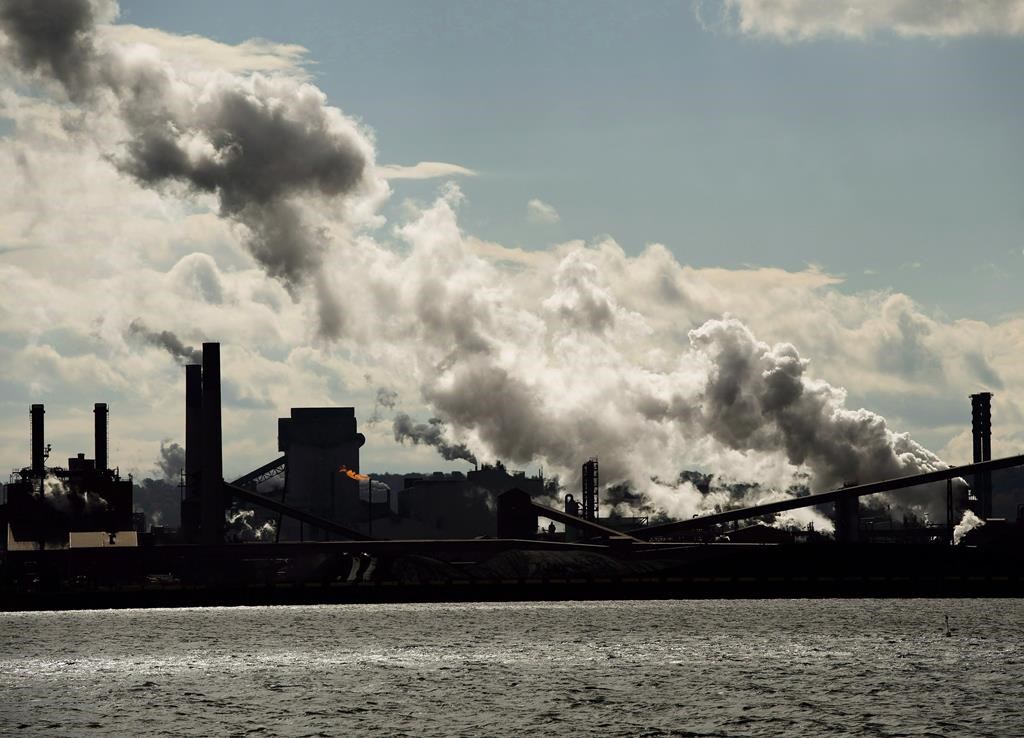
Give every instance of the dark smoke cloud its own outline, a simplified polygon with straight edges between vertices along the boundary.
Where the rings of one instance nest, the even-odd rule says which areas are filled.
[[[375,402],[377,406],[384,408],[393,409],[397,403],[398,393],[390,388],[381,387],[377,389]]]
[[[376,394],[373,412],[369,422],[376,423],[382,420],[381,410],[393,410],[397,404],[398,396],[397,392],[388,388],[382,387],[378,387]]]
[[[161,441],[160,448],[160,457],[157,462],[165,480],[177,482],[185,465],[185,449],[179,444],[168,440]]]
[[[180,473],[184,467],[185,455],[184,447],[175,442],[168,439],[161,441],[159,455],[155,463],[162,477],[158,479],[152,478],[136,479],[134,490],[134,503],[136,510],[145,513],[148,525],[161,525],[176,527],[180,524],[180,503],[182,491],[179,486],[181,480]]]
[[[445,427],[443,421],[438,418],[432,418],[426,423],[415,423],[406,413],[398,413],[393,422],[394,439],[399,442],[410,441],[415,445],[425,445],[435,447],[440,455],[447,460],[461,459],[476,464],[477,460],[470,450],[463,444],[450,444],[445,437]]]
[[[128,120],[134,135],[119,163],[122,169],[147,186],[177,180],[194,189],[218,194],[221,215],[245,225],[250,232],[248,243],[251,253],[269,274],[294,287],[318,273],[328,237],[307,224],[292,198],[310,194],[332,197],[347,193],[359,186],[368,160],[356,141],[334,129],[335,122],[318,92],[264,79],[252,88],[243,86],[215,88],[211,99],[197,103],[190,116],[173,119],[171,110],[160,110],[156,93],[170,80],[142,75],[136,81],[154,86],[150,94],[122,100],[129,108]],[[189,148],[198,135],[210,146],[198,153]],[[152,106],[151,110],[140,111],[132,105]]]
[[[200,81],[183,78],[158,57],[128,54],[115,45],[96,45],[93,6],[88,0],[2,0],[2,30],[11,40],[13,62],[25,71],[50,76],[62,84],[70,99],[81,100],[100,92],[111,97],[128,134],[121,150],[111,157],[118,167],[144,185],[157,188],[177,182],[194,191],[217,195],[221,216],[245,227],[247,249],[266,272],[294,292],[301,286],[312,285],[318,302],[319,334],[335,339],[345,331],[345,321],[322,275],[323,256],[330,242],[326,231],[309,220],[301,202],[314,198],[333,199],[352,194],[366,183],[373,156],[372,144],[355,123],[327,104],[324,94],[313,86],[285,78],[212,74]]]
[[[177,528],[180,524],[180,502],[182,493],[177,480],[145,478],[141,480],[136,479],[133,494],[134,507],[136,511],[144,513],[149,526],[156,525],[161,525]]]
[[[190,363],[195,364],[202,364],[202,351],[186,345],[173,333],[169,331],[152,331],[139,321],[135,320],[129,326],[129,334],[139,337],[152,345],[165,350],[174,358],[184,364]]]
[[[37,72],[58,80],[73,99],[77,99],[89,83],[88,79],[93,67],[94,51],[92,36],[95,20],[93,4],[80,0],[3,0],[0,4],[0,28],[9,40],[13,56],[20,67],[29,72]]]
[[[576,431],[576,419],[571,417],[549,418],[543,396],[502,367],[493,365],[493,356],[462,357],[450,370],[451,381],[440,385],[424,388],[424,397],[455,426],[474,430],[496,457],[519,463],[528,463],[539,457],[566,468],[575,468],[583,450],[589,446]]]

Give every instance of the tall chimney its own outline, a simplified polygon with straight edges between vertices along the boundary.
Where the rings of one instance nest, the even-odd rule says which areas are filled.
[[[989,391],[970,395],[972,406],[973,463],[991,460],[991,399],[992,395]]]
[[[202,409],[202,366],[198,364],[190,364],[185,366],[186,374],[186,416],[185,439],[185,499],[198,499],[200,495],[200,474],[202,467],[202,426],[203,422]]]
[[[598,519],[599,504],[598,500],[599,474],[598,459],[595,457],[588,460],[582,467],[582,517],[587,520],[594,521]]]
[[[973,463],[991,460],[991,401],[992,393],[984,392],[970,395],[972,406],[972,423]],[[984,519],[992,516],[992,509],[991,472],[983,472],[977,475],[976,481],[978,504],[977,514]]]
[[[98,471],[102,472],[107,470],[108,466],[108,407],[106,403],[94,403],[94,436],[95,466]]]
[[[221,405],[220,358],[220,344],[215,342],[203,343],[201,410],[202,417],[201,462],[201,536],[203,544],[212,545],[223,543],[224,514]]]
[[[32,404],[30,409],[31,421],[31,455],[32,473],[34,477],[41,477],[45,476],[44,457],[44,404]]]

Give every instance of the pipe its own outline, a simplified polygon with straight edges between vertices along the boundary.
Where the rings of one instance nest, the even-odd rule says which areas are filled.
[[[94,403],[94,436],[95,466],[98,472],[105,472],[108,468],[108,416],[109,410],[106,403]]]
[[[220,344],[215,342],[203,343],[202,370],[202,393],[201,408],[202,414],[201,467],[201,537],[204,544],[215,545],[223,543],[224,521],[224,510],[221,401],[220,362]]]
[[[33,476],[39,478],[45,476],[44,419],[44,404],[32,404],[30,409],[31,421],[31,463]]]

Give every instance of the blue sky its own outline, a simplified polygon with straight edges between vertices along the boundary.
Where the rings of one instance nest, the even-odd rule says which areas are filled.
[[[460,184],[468,198],[462,223],[479,236],[532,249],[570,238],[611,235],[629,251],[659,241],[692,266],[777,266],[795,270],[811,263],[847,278],[846,289],[894,288],[952,316],[988,319],[1020,309],[1014,281],[1024,274],[1024,145],[1024,96],[1019,72],[1024,66],[1024,45],[1016,38],[981,36],[948,39],[904,38],[883,30],[866,40],[830,37],[800,43],[745,36],[725,27],[703,29],[689,1],[624,3],[588,2],[444,3],[122,2],[121,21],[237,43],[256,36],[306,46],[316,82],[336,105],[375,129],[380,161],[409,164],[424,159],[458,163],[480,174]],[[537,228],[523,220],[525,202],[536,197],[556,207],[561,222]],[[432,183],[397,188],[399,195],[425,196],[434,190]]]

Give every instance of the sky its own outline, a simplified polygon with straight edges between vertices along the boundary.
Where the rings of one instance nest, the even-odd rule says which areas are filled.
[[[913,0],[437,3],[405,2],[65,2],[89,8],[88,49],[64,67],[30,54],[13,30],[20,0],[0,0],[0,79],[0,339],[0,458],[12,470],[28,463],[27,405],[44,401],[56,459],[90,448],[92,401],[111,404],[111,457],[124,469],[151,474],[162,442],[182,440],[184,371],[156,337],[168,330],[186,346],[217,339],[224,345],[226,469],[239,474],[275,456],[276,417],[308,404],[353,405],[368,440],[362,466],[379,472],[468,467],[409,437],[396,442],[393,421],[401,412],[477,456],[572,476],[592,454],[610,458],[609,473],[641,485],[696,466],[780,486],[801,469],[823,484],[861,476],[969,461],[969,392],[993,391],[996,452],[1017,453],[1024,434],[1018,357],[1024,330],[1016,283],[1024,271],[1024,146],[1024,3]],[[885,446],[886,464],[845,463],[852,437],[864,449]],[[772,376],[794,380],[801,396],[777,412]],[[149,144],[170,135],[182,161],[158,160]],[[290,139],[274,113],[287,120],[316,120]],[[671,507],[671,491],[651,488],[649,496]],[[238,112],[240,89],[259,111]],[[151,99],[137,91],[157,78]]]
[[[752,37],[715,25],[716,3],[703,4],[704,28],[691,2],[520,2],[496,5],[467,2],[302,3],[300,12],[274,2],[247,2],[241,9],[201,2],[122,4],[122,21],[237,43],[257,36],[307,47],[313,78],[335,104],[369,124],[377,134],[379,158],[386,162],[448,161],[480,173],[460,184],[470,203],[461,222],[478,236],[529,249],[608,233],[629,251],[662,242],[689,265],[733,268],[752,265],[799,269],[811,264],[845,277],[848,290],[894,288],[955,315],[992,320],[1019,308],[1011,289],[989,289],[994,274],[1019,275],[1022,264],[1021,139],[1024,102],[1018,81],[1024,50],[1018,38],[987,34],[948,38],[903,38],[882,27],[863,40],[825,35],[804,41]],[[524,221],[525,203],[536,198],[555,207],[560,220],[542,229]]]

